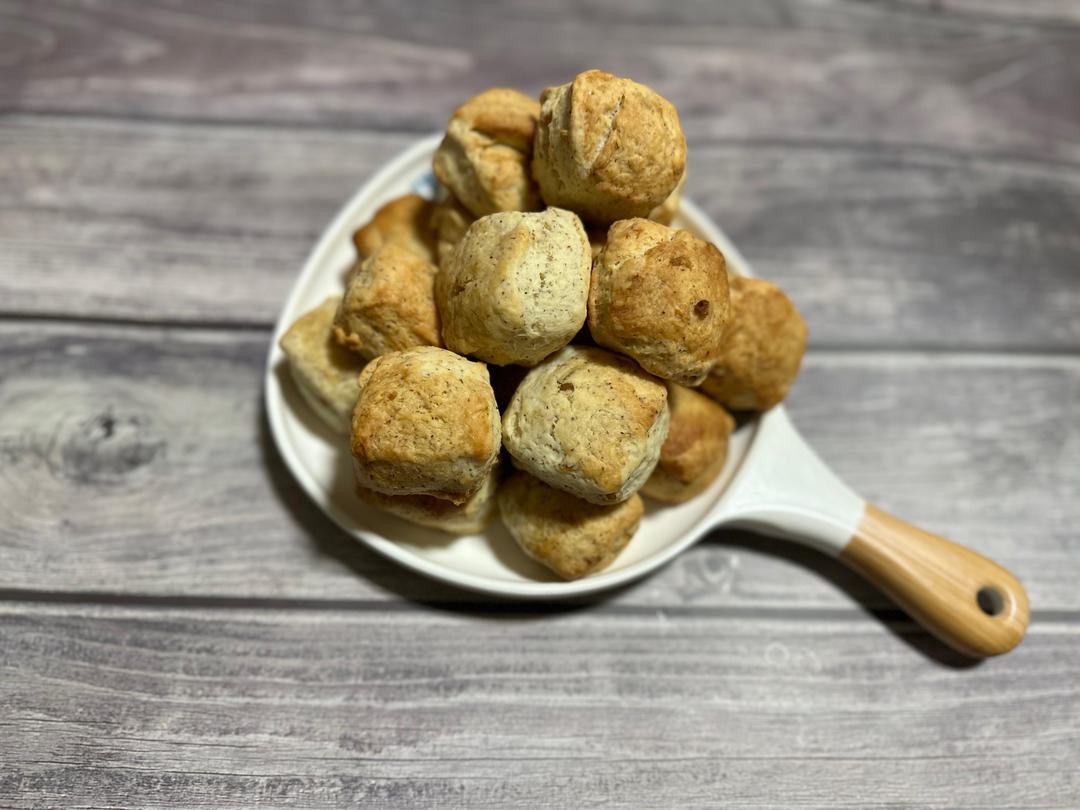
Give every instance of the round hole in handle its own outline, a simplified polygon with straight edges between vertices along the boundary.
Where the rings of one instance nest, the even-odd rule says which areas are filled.
[[[1005,598],[1001,592],[996,588],[992,586],[984,586],[978,590],[976,597],[976,601],[980,609],[987,615],[992,617],[1000,615],[1005,610]]]

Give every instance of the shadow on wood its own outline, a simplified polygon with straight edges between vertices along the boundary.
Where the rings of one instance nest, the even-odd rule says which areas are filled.
[[[934,638],[906,614],[847,567],[834,559],[809,547],[790,541],[755,534],[747,531],[722,529],[710,534],[702,541],[737,547],[783,558],[808,569],[846,595],[864,614],[877,620],[898,638],[937,663],[953,669],[967,669],[980,664],[981,660],[966,656]]]

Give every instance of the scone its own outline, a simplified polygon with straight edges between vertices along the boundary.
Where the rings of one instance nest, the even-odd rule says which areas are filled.
[[[675,230],[647,219],[620,220],[609,228],[606,244],[595,260],[591,276],[588,318],[590,332],[597,343],[634,358],[646,371],[690,386],[700,384],[721,354],[729,311],[729,291],[724,257],[716,247],[682,230]]]
[[[642,371],[634,361],[598,348],[569,346],[529,372],[515,392],[503,416],[503,442],[517,466],[557,488],[599,505],[625,501],[640,488],[656,466],[668,429],[667,391],[663,382]]]
[[[669,196],[649,213],[648,218],[661,224],[666,225],[670,225],[679,211],[682,192],[685,185],[686,177],[685,171],[683,175],[679,180],[675,188]]]
[[[416,194],[408,194],[384,204],[368,223],[353,233],[353,240],[359,259],[364,259],[376,252],[383,245],[391,242],[413,250],[430,263],[434,263],[436,259],[435,235],[431,225],[434,203]]]
[[[357,378],[367,361],[341,347],[332,337],[331,328],[339,298],[333,296],[295,321],[281,338],[280,345],[287,358],[291,375],[304,398],[319,417],[336,432],[346,434],[350,428],[352,412],[359,393]]]
[[[346,289],[334,318],[333,333],[336,340],[343,346],[369,359],[385,353],[424,345],[441,346],[439,320],[434,298],[434,287],[437,268],[411,249],[390,241],[377,249],[373,254],[356,265],[347,278]]]
[[[435,202],[430,223],[435,236],[435,251],[438,267],[444,271],[448,268],[450,258],[454,249],[460,243],[471,224],[475,221],[475,217],[448,192],[443,187]]]
[[[497,464],[488,474],[480,488],[459,506],[451,501],[427,495],[387,495],[357,485],[356,490],[359,497],[369,505],[415,524],[453,534],[463,535],[477,533],[484,530],[494,517],[497,511],[495,495],[500,481],[499,467]]]
[[[532,171],[546,204],[571,209],[587,220],[606,224],[622,218],[644,217],[669,197],[685,172],[686,142],[674,106],[646,86],[595,69],[580,74],[569,84],[546,89],[541,96],[541,113],[534,144]]]
[[[540,213],[503,212],[483,217],[472,224],[452,255],[448,270],[439,274],[436,292],[442,326],[442,338],[447,348],[497,365],[516,364],[532,366],[569,342],[585,322],[589,286],[590,248],[581,220],[571,212],[552,208]]]
[[[480,488],[497,461],[500,445],[500,418],[486,367],[438,347],[420,347],[379,356],[364,369],[358,381],[360,391],[352,419],[351,447],[357,484],[386,495],[425,494],[463,504]]]
[[[729,439],[735,424],[733,418],[718,404],[702,394],[674,383],[668,382],[668,397],[670,420],[668,435],[661,449],[659,464],[641,489],[642,494],[667,503],[681,503],[699,494],[707,488],[722,470],[727,456]]]
[[[529,167],[537,119],[540,113],[540,104],[515,89],[492,88],[473,97],[455,111],[448,124],[446,135],[434,154],[433,163],[434,174],[474,216],[482,216],[499,211],[535,211],[542,207],[538,189],[530,174]]]
[[[643,500],[636,494],[621,503],[609,505],[596,505],[549,486],[531,475],[518,471],[508,479],[498,493],[499,511],[504,524],[526,554],[566,579],[577,579],[597,571],[609,565],[626,545],[638,528],[643,512]]]
[[[782,401],[797,376],[806,344],[807,330],[805,323],[792,302],[778,287],[762,280],[736,276],[731,281],[731,319],[725,335],[724,347],[719,360],[700,387],[707,394],[729,409],[763,411]]]

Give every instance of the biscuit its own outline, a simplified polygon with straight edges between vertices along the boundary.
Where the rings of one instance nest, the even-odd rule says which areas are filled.
[[[357,485],[356,490],[360,499],[371,506],[418,525],[457,535],[473,534],[483,531],[495,516],[497,509],[495,496],[501,478],[497,464],[486,476],[480,488],[462,504],[457,505],[450,501],[428,495],[387,495]]]
[[[497,460],[500,447],[500,418],[486,367],[438,347],[420,347],[379,356],[364,369],[358,381],[360,391],[352,419],[351,447],[357,484],[387,495],[425,494],[450,500],[459,505],[467,501],[481,486]]]
[[[444,271],[448,268],[450,258],[454,249],[463,238],[470,225],[476,220],[474,216],[443,188],[433,207],[430,224],[435,236],[435,253],[438,267]]]
[[[730,435],[734,428],[734,420],[721,406],[706,396],[677,384],[668,382],[668,400],[670,412],[670,424],[667,437],[661,449],[659,464],[641,489],[642,494],[667,503],[681,503],[699,494],[707,488],[722,470],[726,460]]]
[[[335,339],[343,346],[369,359],[385,353],[422,345],[441,346],[439,320],[434,295],[436,267],[413,251],[391,241],[352,268],[347,279],[345,292],[334,318],[333,331]]]
[[[384,204],[369,222],[354,232],[353,239],[359,259],[365,259],[386,243],[392,242],[411,249],[429,262],[434,263],[436,258],[435,234],[431,226],[431,222],[435,204],[416,194],[408,194]]]
[[[606,224],[622,218],[644,217],[668,198],[685,172],[686,142],[673,105],[646,86],[595,69],[580,74],[569,84],[546,89],[541,96],[541,111],[534,144],[532,171],[545,203],[573,210],[587,220]]]
[[[720,357],[729,310],[729,291],[724,257],[716,247],[682,230],[676,230],[644,218],[616,221],[609,230],[606,242],[592,268],[588,318],[589,330],[598,344],[632,357],[649,373],[687,385],[698,385]]]
[[[805,323],[792,302],[778,287],[762,280],[735,276],[731,281],[731,317],[725,336],[724,348],[718,361],[700,387],[702,391],[730,409],[763,411],[782,401],[797,376],[806,344],[807,330]]]
[[[532,366],[569,342],[585,322],[590,270],[590,249],[582,223],[574,213],[554,208],[539,213],[503,212],[483,217],[474,222],[454,251],[447,271],[439,274],[436,293],[444,343],[450,349],[497,365],[516,364]]]
[[[675,188],[668,197],[648,214],[649,219],[664,225],[670,225],[679,211],[681,200],[681,196],[685,185],[686,173],[684,172]]]
[[[530,371],[515,392],[503,416],[503,442],[517,466],[557,488],[599,505],[624,501],[640,488],[656,466],[668,428],[667,392],[663,382],[642,371],[634,361],[598,348],[569,346]]]
[[[497,497],[500,514],[510,533],[528,556],[546,566],[565,579],[580,578],[607,567],[622,550],[638,528],[644,509],[641,497],[635,494],[621,503],[609,505],[596,505],[549,486],[531,475],[520,471],[513,474],[500,489]]]
[[[331,326],[339,301],[336,295],[294,321],[279,343],[288,361],[289,371],[303,397],[319,417],[336,432],[344,434],[349,430],[353,408],[359,393],[357,378],[367,361],[341,347],[332,337]]]
[[[493,87],[473,97],[455,111],[448,124],[446,135],[433,156],[433,173],[475,217],[482,216],[500,211],[535,211],[542,207],[538,189],[530,174],[529,167],[540,104],[516,90]]]

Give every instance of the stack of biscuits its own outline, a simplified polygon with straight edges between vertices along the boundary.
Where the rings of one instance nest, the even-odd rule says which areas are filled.
[[[735,421],[728,411],[763,411],[782,401],[797,374],[806,342],[806,325],[784,292],[764,281],[728,275],[724,255],[714,245],[672,226],[685,176],[686,144],[674,106],[645,85],[592,69],[534,99],[512,89],[494,88],[471,98],[453,114],[432,162],[439,189],[434,201],[410,194],[387,203],[353,236],[358,258],[346,277],[346,290],[297,320],[281,340],[293,376],[314,411],[350,444],[359,499],[408,521],[460,535],[482,531],[498,514],[525,553],[569,580],[608,566],[633,537],[644,511],[641,494],[665,503],[681,503],[703,492],[722,470]]]

